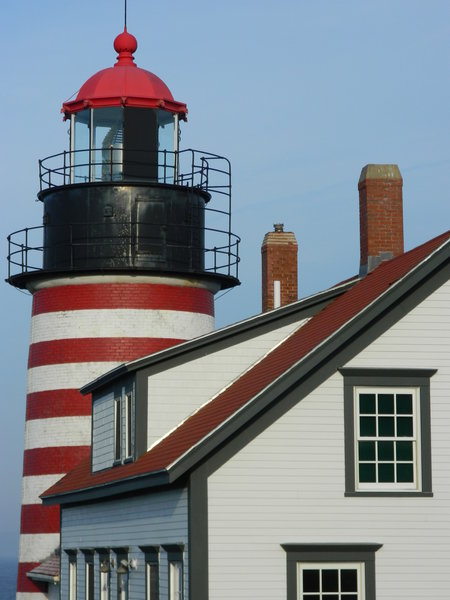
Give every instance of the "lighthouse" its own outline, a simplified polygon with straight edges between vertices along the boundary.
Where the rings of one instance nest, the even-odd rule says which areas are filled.
[[[238,285],[238,237],[231,232],[231,177],[229,160],[215,154],[180,148],[180,122],[186,120],[187,106],[175,100],[166,84],[154,74],[137,66],[134,57],[138,42],[126,29],[115,38],[116,64],[91,76],[81,87],[75,99],[62,104],[63,117],[70,125],[70,146],[62,152],[39,161],[40,199],[43,209],[42,224],[9,235],[8,282],[15,287],[28,290],[33,296],[28,366],[18,585],[18,598],[42,598],[47,596],[52,575],[46,570],[59,546],[59,507],[42,505],[40,495],[89,453],[91,401],[77,392],[80,387],[118,365],[211,331],[214,327],[214,293]]]

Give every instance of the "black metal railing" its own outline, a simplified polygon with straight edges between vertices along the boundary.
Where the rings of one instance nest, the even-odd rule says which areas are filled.
[[[238,278],[239,252],[240,238],[230,232],[208,227],[196,228],[191,225],[186,227],[184,239],[186,243],[180,243],[179,225],[177,225],[177,242],[170,241],[170,228],[164,240],[159,236],[153,237],[141,233],[149,223],[129,222],[116,222],[113,228],[106,227],[104,223],[75,224],[54,226],[45,225],[23,229],[8,235],[8,279],[17,275],[65,270],[70,271],[95,269],[110,270],[126,269],[155,270],[194,273],[210,273]],[[46,236],[53,241],[49,244],[45,243]],[[196,239],[205,239],[204,243],[198,243]]]
[[[210,194],[217,193],[231,198],[231,166],[229,160],[221,156],[201,151],[190,149],[174,152],[165,150],[159,151],[133,150],[110,146],[109,148],[66,151],[39,160],[40,191],[55,187],[67,185],[107,182],[147,182],[178,185],[198,188]]]
[[[186,226],[192,239],[186,247],[186,252],[196,256],[201,254],[205,272],[238,277],[239,249],[240,238],[231,232],[231,165],[226,157],[190,149],[177,152],[162,151],[156,152],[126,150],[114,146],[100,150],[80,150],[56,154],[39,161],[40,192],[67,185],[114,183],[133,184],[157,184],[181,186],[203,191],[207,193],[205,212],[206,225],[201,232],[192,224]],[[100,256],[108,256],[108,252],[127,268],[141,269],[152,260],[145,260],[145,253],[139,252],[139,247],[145,247],[146,241],[136,234],[139,227],[148,227],[149,223],[128,222],[120,224],[115,221],[115,226],[123,225],[118,235],[113,228],[108,231],[105,223],[76,223],[69,225],[46,225],[21,229],[8,236],[8,278],[42,270],[55,270],[59,259],[48,261],[48,257],[60,252],[68,270],[76,270],[82,268],[95,268],[95,261]],[[167,253],[175,258],[166,264],[169,270],[177,270],[176,252],[181,253],[179,241],[171,244],[170,240],[152,242],[148,240],[146,245],[161,246],[159,253]],[[56,227],[67,229],[65,233],[53,235]],[[128,248],[126,256],[123,256],[124,248]]]

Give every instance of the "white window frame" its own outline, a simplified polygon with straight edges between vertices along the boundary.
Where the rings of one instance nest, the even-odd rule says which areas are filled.
[[[133,459],[135,443],[135,396],[134,387],[132,390],[129,385],[122,387],[120,393],[115,394],[113,407],[114,413],[114,421],[113,450],[114,464],[119,464]]]
[[[183,589],[184,591],[184,583],[183,562],[181,558],[179,559],[171,559],[169,562],[169,600],[183,600],[184,596]]]
[[[124,425],[125,433],[125,459],[132,457],[133,453],[133,394],[131,391],[124,394],[124,399],[125,421]]]
[[[100,584],[100,600],[110,600],[110,571],[100,571],[100,576],[99,580]]]
[[[415,387],[361,386],[355,386],[354,391],[354,413],[355,417],[354,428],[355,428],[354,435],[355,442],[354,447],[355,456],[354,460],[355,470],[355,487],[357,491],[405,491],[409,492],[414,491],[421,491],[422,487],[421,476],[421,451],[420,428],[420,389]],[[359,398],[360,394],[374,394],[376,396],[383,393],[396,395],[399,394],[407,394],[412,396],[412,401],[413,434],[411,437],[385,436],[367,436],[361,437],[360,432],[360,423]],[[413,446],[413,482],[359,482],[359,466],[360,462],[365,462],[359,460],[359,441],[374,441],[376,446],[376,442],[381,441],[393,441],[395,446],[395,441],[411,441]],[[394,457],[394,473],[397,462]],[[379,464],[376,457],[375,466]]]
[[[114,448],[114,462],[118,462],[121,461],[122,447],[122,405],[120,397],[114,397],[114,434],[113,438]]]
[[[77,555],[69,555],[68,573],[69,577],[68,578],[69,600],[77,600]]]
[[[318,593],[312,593],[303,592],[303,579],[302,574],[304,570],[312,569],[321,571],[324,570],[336,570],[355,569],[357,572],[357,600],[364,600],[365,594],[364,595],[365,584],[364,577],[365,571],[363,562],[299,562],[297,565],[297,574],[298,590],[297,592],[298,600],[307,600],[311,597],[319,596],[321,600],[323,594],[327,595],[331,594],[335,595],[336,592],[322,592],[322,588]],[[348,595],[354,596],[356,592],[343,592],[342,594],[340,589],[337,593],[339,600],[345,600]]]
[[[85,600],[94,600],[95,595],[94,568],[94,563],[93,556],[85,556]],[[92,596],[90,592],[90,591],[92,591]]]
[[[155,560],[146,560],[146,600],[158,600],[159,596],[159,563]],[[156,596],[152,595],[152,583],[153,581],[152,568],[155,569],[156,567],[156,574],[154,574],[156,578],[157,585],[158,591],[156,592]]]

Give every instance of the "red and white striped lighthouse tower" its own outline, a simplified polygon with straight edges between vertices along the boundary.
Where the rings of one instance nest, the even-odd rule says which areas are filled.
[[[81,386],[115,366],[210,331],[214,326],[213,296],[218,290],[237,285],[237,238],[230,231],[230,162],[216,155],[192,150],[179,150],[179,121],[186,119],[187,105],[175,101],[164,81],[135,65],[133,56],[138,42],[125,30],[115,40],[114,47],[118,55],[116,64],[93,75],[81,88],[75,100],[63,104],[64,117],[70,120],[70,149],[40,162],[40,190],[38,197],[43,204],[43,225],[9,235],[9,284],[32,292],[33,302],[29,356],[18,585],[18,598],[30,600],[51,595],[51,556],[59,546],[59,507],[43,507],[39,495],[89,453],[91,403],[77,391]],[[213,209],[208,208],[211,200],[217,200]]]

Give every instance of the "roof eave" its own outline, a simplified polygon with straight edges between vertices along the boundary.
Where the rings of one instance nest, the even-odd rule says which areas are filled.
[[[44,505],[53,505],[58,504],[63,505],[81,502],[97,500],[106,496],[127,494],[132,491],[136,491],[148,488],[163,487],[171,483],[167,470],[160,470],[152,472],[121,479],[119,480],[91,486],[82,489],[59,493],[49,494],[44,493],[41,498]]]

